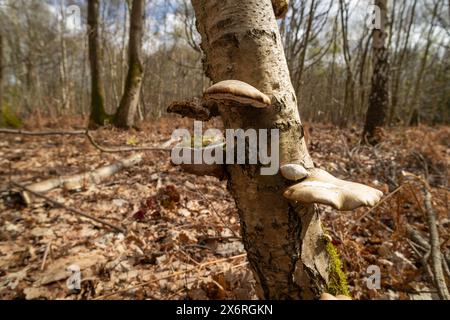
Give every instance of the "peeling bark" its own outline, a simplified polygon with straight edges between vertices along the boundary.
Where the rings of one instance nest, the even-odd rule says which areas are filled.
[[[270,0],[225,1],[217,0],[192,0],[197,20],[197,27],[202,37],[202,49],[205,54],[204,63],[206,75],[216,83],[223,80],[233,79],[243,81],[272,97],[273,106],[263,109],[218,106],[225,128],[258,129],[280,129],[280,163],[297,163],[312,169],[313,164],[306,147],[295,94],[289,75],[280,35]],[[325,289],[330,276],[330,257],[326,250],[327,243],[322,232],[317,208],[313,205],[304,206],[291,203],[282,196],[283,190],[290,184],[280,174],[269,176],[260,175],[260,165],[227,165],[228,187],[234,197],[240,216],[242,237],[257,284],[257,291],[260,298],[273,299],[317,299]]]

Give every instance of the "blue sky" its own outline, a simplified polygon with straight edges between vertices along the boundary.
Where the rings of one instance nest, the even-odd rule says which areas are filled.
[[[175,9],[182,0],[146,0],[146,30],[145,47],[149,50],[156,48],[163,43],[170,43],[171,39],[170,34],[174,31],[177,26],[181,26],[181,20],[176,14]],[[48,5],[48,9],[59,19],[61,13],[60,9],[61,3],[65,6],[68,19],[66,19],[66,28],[68,32],[84,32],[86,23],[86,10],[87,0],[43,0]],[[105,14],[101,17],[107,28],[113,39],[118,39],[122,40],[124,18],[126,13],[125,0],[101,0],[101,12]],[[356,42],[366,27],[365,21],[367,14],[369,4],[372,0],[348,0],[350,7],[350,30],[349,34],[350,42]],[[418,43],[423,42],[422,36],[428,27],[428,22],[422,18],[423,13],[419,12],[417,19],[418,22],[414,27],[412,35],[412,43]],[[331,10],[330,19],[334,19],[338,11],[338,1],[334,0],[326,0],[322,2],[323,8],[329,7],[331,1],[332,8]],[[436,39],[443,39],[446,35],[445,31],[441,28],[437,26],[435,34]],[[433,0],[420,0],[419,3],[427,3],[431,7]],[[81,19],[77,19],[76,14],[77,13],[76,6],[80,8]],[[331,32],[331,23],[329,28],[324,30],[324,32]],[[0,0],[0,6],[6,2],[6,0]],[[110,5],[115,3],[119,6]],[[444,6],[444,10],[449,9]],[[447,14],[443,15],[448,18]]]

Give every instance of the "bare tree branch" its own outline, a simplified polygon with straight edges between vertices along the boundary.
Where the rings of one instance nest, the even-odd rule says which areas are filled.
[[[98,223],[109,227],[121,233],[126,234],[126,230],[123,228],[102,220],[93,216],[83,212],[77,209],[69,207],[42,194],[34,191],[18,183],[11,181],[10,183],[14,186],[31,194],[35,196],[43,199],[55,206],[65,209],[70,212],[83,217],[94,221]]]

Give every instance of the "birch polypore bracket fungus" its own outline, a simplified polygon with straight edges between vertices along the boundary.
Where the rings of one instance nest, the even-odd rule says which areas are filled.
[[[275,18],[280,19],[284,18],[288,10],[289,6],[289,0],[272,0],[272,6],[275,14]]]
[[[308,176],[309,174],[307,170],[302,166],[297,164],[285,164],[287,165],[282,165],[280,168],[281,173],[283,177],[289,180],[296,181],[304,178]]]
[[[230,102],[245,105],[249,105],[258,108],[265,108],[271,105],[271,99],[265,94],[260,91],[254,87],[244,82],[237,80],[225,80],[215,84],[210,87],[205,91],[203,96],[204,100],[212,100],[222,102]]]
[[[285,198],[307,204],[314,203],[329,205],[338,210],[346,211],[355,209],[361,206],[374,206],[381,198],[383,194],[381,191],[365,185],[353,182],[345,181],[337,178],[322,169],[314,168],[308,170],[308,176],[302,181],[287,188],[283,194]],[[281,172],[284,177],[290,180],[297,180],[289,178],[298,178],[294,175],[291,175],[291,171],[284,169],[285,173]]]

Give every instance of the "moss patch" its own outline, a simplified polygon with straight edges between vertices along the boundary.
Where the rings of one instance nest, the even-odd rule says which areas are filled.
[[[0,115],[0,124],[7,127],[15,128],[19,128],[22,126],[22,122],[18,116],[11,110],[9,106],[5,104],[2,109]]]
[[[326,249],[328,253],[330,258],[329,275],[329,280],[326,287],[328,293],[335,295],[340,295],[338,294],[345,295],[351,297],[349,292],[347,280],[345,275],[342,269],[342,263],[340,259],[339,255],[336,249],[331,242],[327,241]]]
[[[188,146],[192,148],[196,148],[197,146],[206,147],[213,144],[220,143],[222,142],[222,138],[220,136],[208,135],[203,135],[199,137],[197,136],[189,137],[191,138],[187,137],[183,140],[183,145],[187,147]]]

